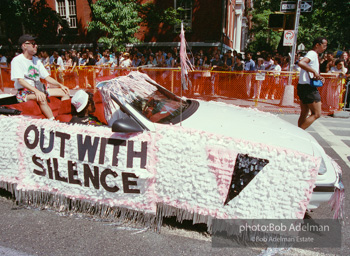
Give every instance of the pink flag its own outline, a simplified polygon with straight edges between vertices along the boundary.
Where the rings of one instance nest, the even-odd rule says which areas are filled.
[[[194,68],[189,59],[187,55],[186,48],[186,43],[184,30],[183,25],[183,23],[181,23],[181,27],[180,40],[181,38],[180,47],[180,53],[181,73],[181,80],[182,88],[183,90],[187,90],[190,89],[191,85],[191,82],[188,77],[188,70],[194,70]]]

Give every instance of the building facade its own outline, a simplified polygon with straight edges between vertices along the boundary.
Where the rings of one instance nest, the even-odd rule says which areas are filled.
[[[143,3],[148,2],[153,2],[158,8],[165,9],[171,7],[181,11],[181,16],[186,28],[186,37],[189,47],[216,47],[222,51],[230,49],[239,52],[243,52],[248,40],[249,23],[249,19],[246,14],[246,8],[250,7],[252,0],[143,0]],[[88,23],[92,18],[91,4],[93,4],[98,0],[46,0],[47,4],[68,22],[71,31],[69,39],[64,33],[60,34],[62,28],[58,27],[57,32],[62,38],[61,42],[53,47],[65,48],[72,45],[91,46],[98,39],[87,32]],[[175,27],[160,23],[157,29],[151,29],[142,24],[139,32],[134,35],[141,41],[140,46],[161,47],[170,47],[179,45],[179,27]]]

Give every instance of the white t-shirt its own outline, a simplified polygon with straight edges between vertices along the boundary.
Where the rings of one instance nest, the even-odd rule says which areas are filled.
[[[59,65],[59,67],[61,70],[65,70],[63,59],[59,56],[58,55],[57,61],[57,65]]]
[[[312,50],[311,49],[304,57],[304,58],[308,58],[310,61],[308,64],[308,65],[319,73],[319,64],[318,53]],[[299,84],[310,84],[310,75],[312,79],[313,73],[308,72],[303,69],[301,69],[300,72],[299,80]]]
[[[331,67],[330,71],[327,73],[341,73],[342,71],[342,69],[338,69],[336,66],[332,66],[334,67]],[[344,72],[347,73],[348,69],[346,68],[344,68]]]
[[[126,59],[124,60],[120,63],[120,67],[131,67],[131,65],[132,63],[130,59]]]
[[[14,57],[12,61],[11,62],[11,80],[15,82],[13,86],[17,89],[21,89],[24,87],[19,84],[18,79],[21,78],[26,79],[24,80],[30,84],[30,85],[35,86],[35,81],[40,81],[40,78],[44,79],[49,75],[48,71],[47,71],[39,58],[35,57],[32,58],[32,60],[25,58],[23,54],[17,55],[19,56]]]

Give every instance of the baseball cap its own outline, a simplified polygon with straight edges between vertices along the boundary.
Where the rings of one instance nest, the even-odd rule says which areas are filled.
[[[75,107],[77,112],[80,112],[87,106],[88,102],[89,96],[84,90],[80,90],[75,93],[75,94],[72,98],[71,102],[74,106]]]
[[[37,38],[33,36],[28,34],[25,34],[21,36],[18,41],[19,45],[21,45],[27,41],[35,40]]]

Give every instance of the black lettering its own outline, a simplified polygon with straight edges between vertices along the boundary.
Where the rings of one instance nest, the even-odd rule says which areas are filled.
[[[133,173],[129,173],[123,172],[122,175],[123,187],[124,193],[131,193],[140,194],[140,190],[138,189],[132,189],[128,186],[137,186],[137,181],[129,180],[129,178],[139,178]]]
[[[52,179],[53,179],[53,172],[51,164],[51,159],[47,159],[47,163],[49,178]]]
[[[104,164],[105,152],[106,148],[107,140],[106,138],[101,138],[100,152],[99,159],[99,164],[102,164],[100,165]]]
[[[68,179],[70,184],[75,184],[82,185],[80,180],[74,177],[78,175],[77,166],[76,162],[68,161]]]
[[[88,150],[88,160],[90,163],[94,163],[94,160],[96,155],[97,149],[99,142],[100,137],[95,137],[92,145],[91,136],[86,136],[84,141],[83,143],[83,138],[82,134],[78,134],[77,136],[78,150],[78,157],[80,161],[84,161],[85,155]]]
[[[24,140],[25,144],[29,149],[33,149],[38,145],[39,139],[39,132],[38,128],[34,125],[29,125],[25,131],[24,136]],[[33,131],[35,136],[32,145],[29,141],[28,136],[31,131]]]
[[[57,158],[53,158],[54,172],[55,176],[55,180],[66,182],[68,182],[68,179],[65,177],[61,177],[58,169],[58,163]]]
[[[66,140],[69,140],[70,139],[70,135],[66,133],[63,133],[56,131],[56,136],[60,138],[61,138],[60,149],[60,157],[64,157],[65,148],[65,144]]]
[[[50,133],[49,146],[46,148],[44,148],[44,140],[45,138],[44,133],[45,129],[43,128],[41,128],[40,141],[40,147],[43,153],[48,153],[52,151],[54,143],[54,132],[52,131],[50,131]]]
[[[37,175],[41,176],[45,176],[46,174],[46,170],[41,162],[40,162],[37,160],[44,161],[39,157],[38,157],[35,155],[33,155],[32,158],[33,163],[42,169],[42,171],[35,169],[34,168],[33,173],[35,173]]]
[[[134,149],[134,141],[128,141],[127,158],[127,167],[129,168],[133,168],[133,159],[136,158],[136,157],[141,159],[140,168],[146,169],[145,168],[147,161],[147,142],[142,142],[141,145],[141,152],[135,152]]]
[[[99,189],[99,168],[96,166],[94,166],[94,174],[92,174],[92,172],[89,166],[89,164],[84,164],[84,186],[86,187],[90,187],[89,179],[91,181],[95,189]]]
[[[120,146],[126,146],[126,141],[124,140],[122,140],[111,138],[109,139],[108,140],[108,144],[114,145],[113,146],[113,151],[112,162],[112,166],[118,166],[118,158],[119,150]]]
[[[112,175],[115,179],[118,175],[118,174],[109,169],[105,169],[101,174],[100,181],[102,186],[106,191],[114,193],[120,190],[119,189],[117,186],[111,187],[108,186],[106,182],[106,179],[107,175]]]

